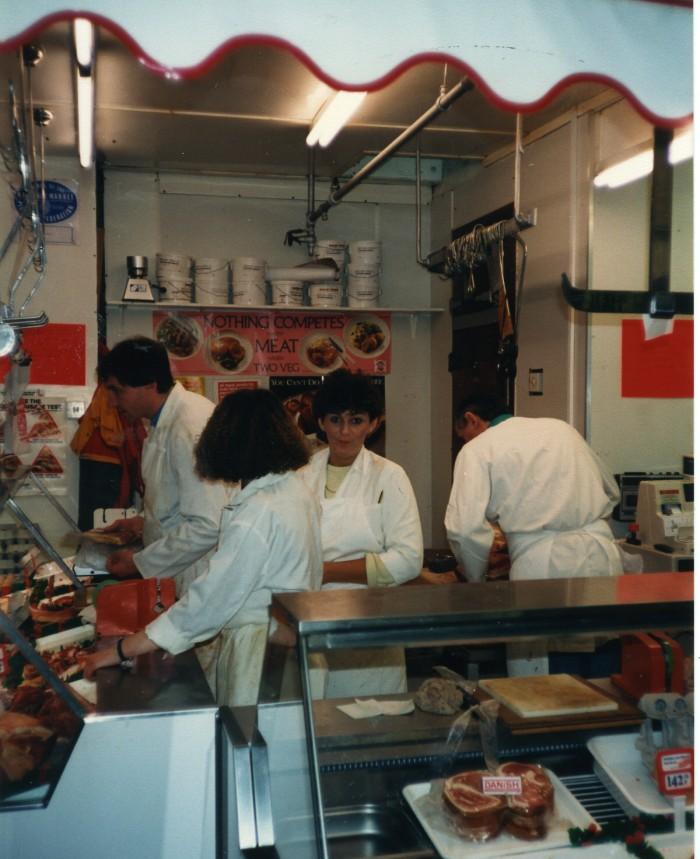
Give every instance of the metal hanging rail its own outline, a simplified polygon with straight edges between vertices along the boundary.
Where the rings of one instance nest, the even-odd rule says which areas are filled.
[[[349,193],[376,170],[404,144],[415,136],[437,116],[448,109],[455,101],[465,93],[472,90],[474,86],[467,78],[463,78],[451,89],[446,93],[442,92],[434,104],[364,166],[349,180],[337,190],[331,192],[327,200],[307,215],[307,225],[312,226],[316,221],[325,216],[330,209],[336,205]]]
[[[430,253],[422,263],[431,273],[439,274],[445,277],[451,277],[454,273],[449,264],[450,248],[456,243],[452,241],[451,245]],[[523,213],[504,222],[503,231],[503,237],[517,237],[521,231],[536,225],[537,219],[536,210],[528,213]]]

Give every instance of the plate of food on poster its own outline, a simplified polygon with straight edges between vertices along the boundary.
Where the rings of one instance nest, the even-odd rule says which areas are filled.
[[[335,337],[322,333],[316,333],[305,338],[301,345],[300,356],[305,365],[313,372],[327,374],[343,366],[343,346]]]
[[[390,341],[390,330],[387,324],[380,318],[374,315],[369,314],[365,316],[355,317],[349,321],[344,330],[344,342],[349,352],[359,358],[373,358],[379,356],[388,348]]]
[[[218,372],[229,373],[241,373],[248,367],[253,355],[253,349],[251,344],[246,338],[232,334],[221,334],[210,337],[207,344],[207,356],[210,366]]]
[[[191,358],[199,352],[203,341],[203,335],[200,327],[194,319],[176,314],[172,314],[161,320],[156,329],[156,339],[162,343],[170,355],[177,359]]]

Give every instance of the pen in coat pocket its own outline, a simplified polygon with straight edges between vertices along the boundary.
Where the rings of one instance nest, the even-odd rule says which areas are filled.
[[[380,493],[377,504],[378,503],[381,503],[383,498],[383,489]]]

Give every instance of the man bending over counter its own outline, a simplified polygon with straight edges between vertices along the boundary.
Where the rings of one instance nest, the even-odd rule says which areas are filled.
[[[484,580],[493,538],[492,522],[498,524],[506,536],[511,559],[510,581],[551,578],[608,576],[622,574],[622,557],[607,520],[619,498],[619,490],[612,475],[576,430],[558,419],[512,417],[500,401],[484,396],[463,401],[456,415],[465,443],[455,461],[453,484],[444,522],[450,545],[470,581]]]

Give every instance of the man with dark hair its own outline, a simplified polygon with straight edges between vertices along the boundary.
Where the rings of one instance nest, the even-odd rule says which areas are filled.
[[[511,561],[510,580],[571,578],[577,576],[613,576],[622,573],[622,555],[606,521],[620,497],[615,479],[575,429],[563,421],[547,418],[514,418],[500,401],[487,397],[474,397],[461,403],[455,419],[456,430],[466,443],[455,460],[454,479],[444,522],[450,544],[471,582],[483,579],[493,534],[491,524],[498,524],[507,538]],[[586,638],[576,642],[581,654],[559,653],[557,642],[541,638],[530,642],[515,642],[507,646],[508,675],[547,674],[552,664],[554,671],[571,671],[572,659],[576,659],[576,673],[590,673],[582,667],[589,658],[594,665],[596,640]]]
[[[167,394],[175,383],[172,374],[167,351],[161,343],[146,337],[136,336],[118,343],[100,359],[98,366],[98,378],[103,381],[110,377],[115,377],[124,385],[131,387],[142,387],[155,382],[157,393]]]
[[[492,524],[497,524],[506,536],[511,560],[510,580],[608,576],[622,573],[622,555],[606,520],[620,497],[614,478],[577,431],[560,419],[512,417],[498,400],[480,396],[463,402],[456,416],[456,430],[466,442],[455,460],[453,484],[445,518],[448,539],[470,582],[484,579],[493,538]],[[514,644],[508,646],[508,673],[512,675],[548,672],[547,640],[539,640],[530,644]]]
[[[557,419],[512,417],[496,399],[481,397],[465,401],[460,407],[456,423],[465,444],[455,462],[453,485],[446,513],[445,523],[449,541],[470,580],[479,582],[484,576],[493,534],[490,523],[497,523],[506,535],[511,556],[510,580],[524,579],[616,575],[622,571],[620,554],[606,519],[619,499],[619,491],[613,477],[576,430]]]
[[[463,400],[458,407],[455,414],[455,433],[467,443],[488,426],[494,426],[511,416],[504,404],[500,399],[494,397],[474,396]]]
[[[113,529],[142,535],[144,548],[138,551],[127,548],[111,553],[107,571],[120,578],[140,573],[143,577],[176,576],[180,593],[201,569],[196,563],[215,547],[222,507],[229,501],[230,491],[223,484],[204,481],[195,472],[194,447],[215,405],[200,395],[187,391],[173,379],[166,349],[160,342],[144,337],[132,337],[118,343],[98,364],[98,376],[116,406],[129,417],[150,421],[149,434],[143,446],[142,470],[145,487],[142,517],[115,522]]]

